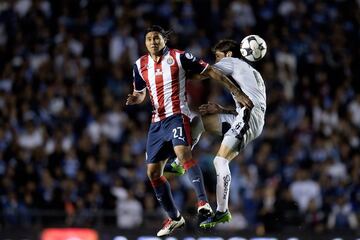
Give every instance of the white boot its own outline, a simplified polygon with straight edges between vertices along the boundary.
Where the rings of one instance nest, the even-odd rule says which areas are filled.
[[[184,226],[185,222],[185,219],[181,216],[180,220],[178,221],[174,220],[170,218],[169,218],[164,222],[163,226],[157,234],[158,237],[166,236],[172,233],[176,228],[180,228],[180,227]]]

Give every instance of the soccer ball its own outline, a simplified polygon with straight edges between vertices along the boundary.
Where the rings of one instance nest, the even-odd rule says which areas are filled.
[[[240,51],[243,57],[248,60],[252,62],[253,62],[257,61],[261,59],[265,56],[267,49],[266,41],[257,35],[249,35],[244,38],[241,42],[240,47]]]

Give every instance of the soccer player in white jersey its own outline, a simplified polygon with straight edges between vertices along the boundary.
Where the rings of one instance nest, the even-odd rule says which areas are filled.
[[[253,140],[261,134],[265,120],[264,120],[266,108],[266,94],[264,82],[259,72],[246,62],[241,59],[238,42],[231,40],[223,40],[215,45],[214,50],[216,57],[216,63],[214,67],[220,70],[232,80],[251,100],[253,104],[252,109],[242,104],[235,99],[236,109],[227,109],[217,104],[211,103],[200,106],[200,111],[203,116],[204,125],[206,130],[218,132],[224,131],[224,123],[228,123],[231,128],[225,132],[221,145],[213,162],[216,170],[217,178],[216,194],[217,202],[217,209],[215,214],[200,224],[200,227],[207,228],[213,227],[218,223],[227,222],[231,220],[231,215],[228,208],[228,203],[231,180],[231,175],[229,167],[230,161],[236,157],[246,146],[249,142]],[[215,114],[216,118],[212,115],[207,119],[206,114]]]
[[[140,58],[135,62],[133,70],[134,78],[134,90],[132,94],[129,94],[126,103],[128,105],[139,104],[143,102],[146,96],[146,89],[148,90],[153,108],[152,122],[150,126],[147,140],[146,153],[147,173],[156,196],[161,206],[165,210],[169,217],[164,224],[156,236],[165,236],[170,234],[174,230],[184,225],[185,221],[178,210],[174,202],[171,192],[170,186],[167,180],[163,175],[163,169],[168,158],[174,153],[186,170],[188,176],[197,194],[198,200],[198,212],[207,215],[211,215],[212,211],[208,202],[203,182],[203,177],[200,169],[197,163],[192,157],[190,146],[191,146],[191,141],[189,120],[190,114],[186,98],[186,73],[189,71],[207,76],[219,81],[233,93],[238,101],[245,105],[252,105],[250,99],[239,89],[226,76],[203,61],[196,58],[190,53],[168,48],[166,45],[168,34],[164,29],[159,26],[152,26],[146,30],[145,39],[145,43],[148,53]]]

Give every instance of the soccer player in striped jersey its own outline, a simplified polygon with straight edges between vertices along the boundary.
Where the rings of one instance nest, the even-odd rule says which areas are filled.
[[[251,107],[253,102],[222,73],[203,61],[198,59],[190,53],[168,48],[166,44],[169,33],[159,26],[152,26],[146,30],[145,43],[148,53],[138,59],[134,65],[133,71],[134,79],[134,90],[132,94],[129,94],[126,103],[128,105],[139,104],[145,100],[147,88],[153,108],[152,122],[149,129],[146,150],[147,173],[156,196],[163,209],[166,211],[169,217],[164,224],[156,236],[165,236],[170,234],[174,230],[184,225],[185,221],[175,205],[171,192],[170,186],[163,174],[163,169],[168,158],[174,153],[186,170],[187,174],[195,189],[198,199],[198,213],[209,216],[213,214],[208,201],[204,187],[202,173],[196,161],[192,159],[191,148],[191,141],[189,120],[190,112],[187,102],[186,95],[186,73],[190,71],[206,76],[221,82],[227,88],[232,92],[237,100],[243,104]]]

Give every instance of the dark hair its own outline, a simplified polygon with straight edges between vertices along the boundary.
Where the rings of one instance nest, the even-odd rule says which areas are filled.
[[[214,46],[212,50],[215,54],[216,51],[219,51],[225,53],[225,54],[230,51],[232,52],[232,57],[242,58],[241,57],[240,50],[240,46],[236,41],[228,39],[225,39],[221,40]]]
[[[172,30],[165,31],[161,26],[157,25],[153,25],[149,27],[148,27],[145,32],[145,33],[144,37],[145,36],[150,32],[156,32],[160,33],[163,37],[165,41],[167,41],[172,32]]]

